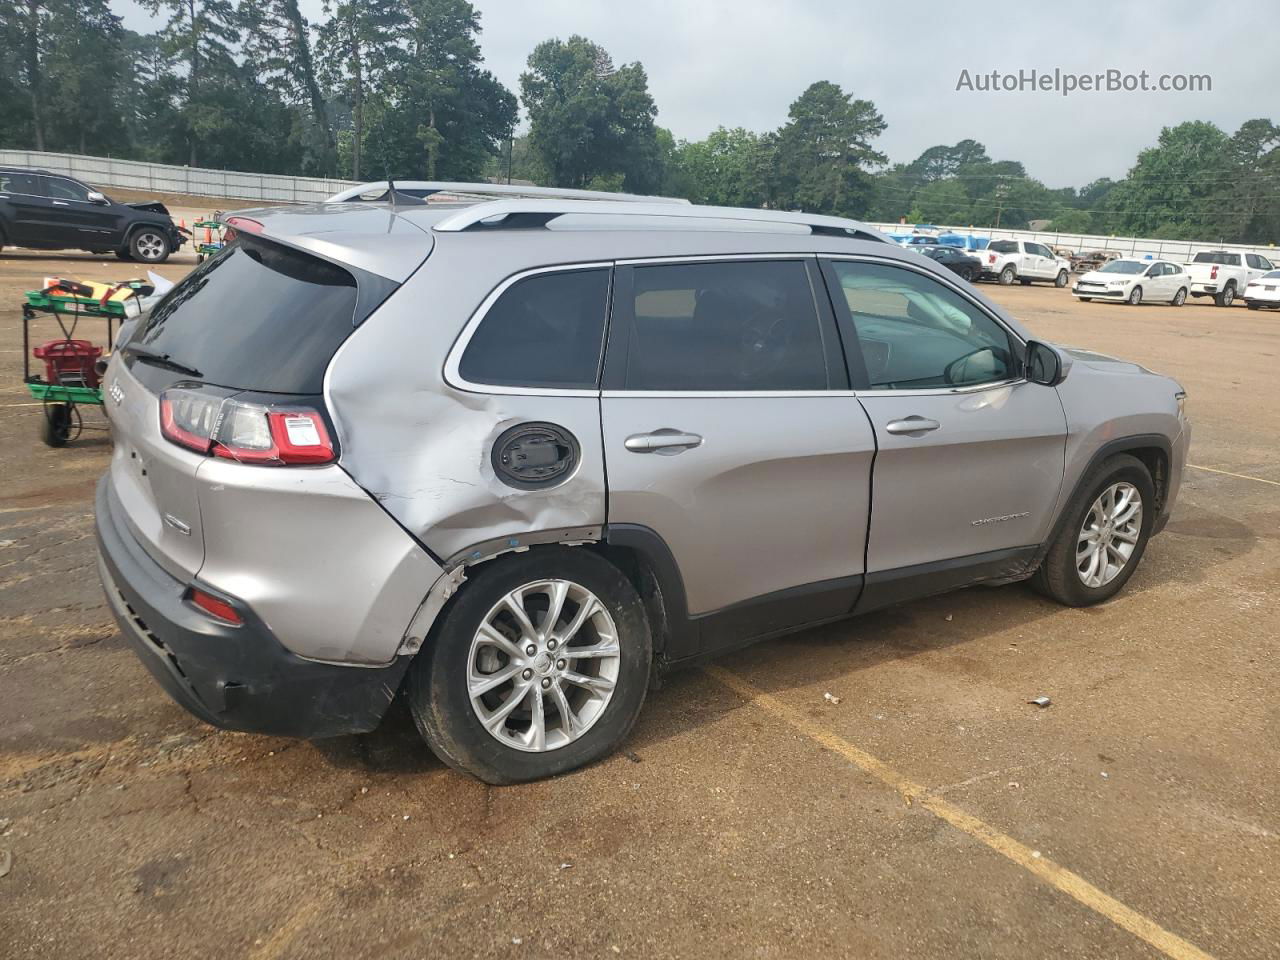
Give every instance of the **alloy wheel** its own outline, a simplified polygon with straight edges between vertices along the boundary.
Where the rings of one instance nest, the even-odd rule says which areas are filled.
[[[165,244],[163,238],[154,233],[148,232],[140,235],[136,242],[136,251],[143,260],[152,261],[158,260],[165,253]]]
[[[1126,567],[1138,545],[1142,525],[1143,507],[1139,491],[1132,483],[1117,482],[1104,489],[1087,512],[1077,540],[1076,557],[1076,571],[1081,581],[1086,587],[1099,588],[1113,581]]]
[[[471,643],[466,680],[470,702],[482,726],[499,742],[521,751],[544,752],[561,748],[583,736],[601,717],[612,698],[619,677],[620,649],[615,623],[606,606],[588,589],[569,580],[553,579],[527,583],[507,593],[485,615]]]

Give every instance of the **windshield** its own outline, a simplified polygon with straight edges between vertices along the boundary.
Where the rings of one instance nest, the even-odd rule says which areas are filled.
[[[1101,267],[1099,272],[1106,273],[1125,274],[1129,275],[1143,273],[1149,264],[1138,261],[1126,260],[1114,260]]]
[[[1018,251],[1017,241],[1009,240],[998,240],[990,243],[988,247],[990,251],[998,253],[1013,253]]]
[[[1239,254],[1232,254],[1220,251],[1213,252],[1204,252],[1196,254],[1193,261],[1195,263],[1207,263],[1225,265],[1240,266],[1240,258]]]
[[[125,346],[139,345],[152,355],[165,357],[169,363],[200,370],[204,382],[238,389],[299,394],[321,394],[324,374],[330,359],[354,327],[358,288],[352,274],[334,264],[243,233],[236,241],[188,275],[144,319]]]

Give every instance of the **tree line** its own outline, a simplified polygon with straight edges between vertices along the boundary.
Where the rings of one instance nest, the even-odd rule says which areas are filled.
[[[319,22],[309,23],[294,0],[139,0],[155,19],[152,34],[126,29],[106,0],[0,0],[0,145],[259,172],[366,179],[525,180],[547,185],[662,193],[711,204],[807,210],[872,220],[1019,227],[1043,220],[1059,231],[1266,242],[1280,239],[1280,127],[1266,119],[1249,120],[1232,134],[1201,120],[1166,128],[1123,177],[1053,190],[1029,175],[1019,161],[993,159],[976,139],[931,147],[911,162],[891,164],[874,143],[888,125],[875,105],[825,80],[801,90],[777,130],[717,129],[701,140],[677,140],[661,126],[642,63],[615,64],[605,49],[581,36],[543,41],[530,52],[516,95],[485,69],[479,43],[481,16],[468,0],[327,0]]]

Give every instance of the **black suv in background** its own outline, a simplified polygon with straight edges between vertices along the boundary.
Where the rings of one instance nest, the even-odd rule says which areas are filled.
[[[187,240],[161,202],[118,203],[78,180],[46,171],[0,166],[0,246],[13,245],[39,249],[82,249],[97,253],[113,252],[119,258],[151,263],[162,263]]]

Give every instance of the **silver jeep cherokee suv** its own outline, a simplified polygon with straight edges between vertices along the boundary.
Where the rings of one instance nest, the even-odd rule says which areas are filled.
[[[372,730],[402,692],[428,745],[448,764],[496,784],[568,771],[613,751],[634,724],[654,670],[806,627],[965,585],[1026,580],[1065,605],[1097,604],[1120,591],[1173,507],[1190,439],[1179,384],[1128,362],[1034,341],[1015,319],[943,267],[855,222],[806,214],[547,197],[446,204],[338,203],[244,212],[230,219],[237,239],[191,274],[120,340],[105,379],[116,448],[96,501],[101,578],[124,635],[171,697],[217,727],[314,738]]]

